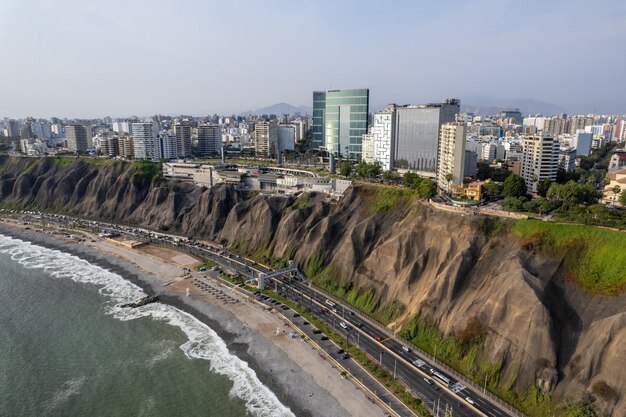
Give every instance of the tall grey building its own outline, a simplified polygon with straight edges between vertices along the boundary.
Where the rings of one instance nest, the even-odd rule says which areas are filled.
[[[198,125],[198,146],[197,148],[198,154],[204,157],[214,156],[220,153],[222,138],[222,133],[221,126],[213,124],[208,125]]]
[[[152,122],[132,123],[132,131],[134,154],[134,158],[139,159],[157,160],[161,157],[160,145],[157,139],[157,126]]]
[[[86,126],[78,124],[72,124],[70,125],[66,125],[65,129],[67,141],[67,146],[70,151],[77,152],[85,152],[89,147],[89,139],[88,130]]]
[[[435,103],[420,105],[397,106],[395,112],[395,125],[396,131],[394,143],[393,168],[408,169],[421,172],[426,175],[435,177],[437,170],[438,146],[441,126],[445,123],[455,121],[455,115],[460,112],[460,99],[446,99],[439,103]]]
[[[174,125],[174,130],[176,139],[177,151],[177,157],[186,157],[191,156],[192,152],[191,126],[185,122],[179,122]]]
[[[360,159],[362,151],[362,135],[367,133],[367,127],[369,107],[369,89],[345,89],[343,90],[328,90],[324,92],[319,91],[313,92],[313,146],[320,148],[324,147],[331,153]]]
[[[19,121],[11,119],[7,121],[7,130],[8,136],[12,138],[16,138],[20,137]]]

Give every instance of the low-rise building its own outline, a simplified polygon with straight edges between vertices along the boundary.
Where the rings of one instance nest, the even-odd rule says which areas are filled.
[[[450,191],[452,198],[461,198],[476,201],[480,201],[482,198],[482,187],[485,182],[481,181],[477,181],[471,183],[465,184],[453,185],[450,187]]]
[[[604,186],[602,198],[602,203],[606,204],[615,205],[620,205],[620,195],[626,188],[626,169],[620,169],[607,174],[607,178],[609,179],[609,183]]]

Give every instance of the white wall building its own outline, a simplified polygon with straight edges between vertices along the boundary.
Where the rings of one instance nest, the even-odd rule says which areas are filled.
[[[368,134],[362,135],[362,142],[367,140],[367,150],[368,156],[363,158],[369,163],[373,163],[378,162],[381,166],[383,170],[387,171],[391,170],[394,147],[395,123],[395,105],[389,105],[383,111],[375,113],[373,117],[373,123]]]
[[[159,147],[161,152],[160,157],[161,158],[169,160],[178,158],[178,144],[176,135],[173,134],[167,131],[163,131],[158,135]]]
[[[463,184],[464,173],[466,133],[467,132],[465,122],[451,122],[442,125],[440,134],[438,158],[437,181],[439,187],[448,190],[451,185]],[[453,175],[449,184],[446,176],[449,174]]]
[[[157,139],[157,125],[151,122],[132,123],[132,132],[134,152],[134,157],[138,159],[159,160],[161,153],[159,141]]]
[[[544,179],[548,179],[555,181],[559,162],[560,144],[553,136],[546,134],[541,135],[525,136],[522,141],[523,151],[521,170],[521,175],[524,179],[528,190],[537,193],[537,184]]]

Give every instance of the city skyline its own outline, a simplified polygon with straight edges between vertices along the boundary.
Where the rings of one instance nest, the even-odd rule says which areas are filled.
[[[150,2],[89,2],[31,0],[20,2],[0,0],[0,12],[4,17],[0,37],[5,63],[0,71],[3,86],[0,98],[0,117],[68,117],[85,118],[161,114],[232,114],[281,102],[311,106],[311,91],[339,88],[370,88],[372,109],[390,102],[403,103],[436,102],[445,97],[458,97],[466,104],[474,104],[472,97],[492,97],[496,100],[530,99],[557,104],[571,113],[625,113],[626,87],[619,72],[626,64],[626,56],[618,52],[626,39],[626,5],[616,0],[606,0],[601,7],[584,1],[525,2],[505,1],[454,2],[453,6],[425,2],[397,2],[385,8],[373,1],[324,2],[304,5],[286,1],[225,3],[216,1]]]

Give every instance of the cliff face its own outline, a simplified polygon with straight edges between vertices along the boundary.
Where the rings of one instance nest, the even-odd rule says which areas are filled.
[[[560,256],[545,257],[522,248],[517,240],[505,232],[497,232],[498,223],[488,218],[440,212],[409,198],[397,198],[392,208],[374,211],[376,194],[371,187],[354,187],[339,203],[329,203],[320,195],[311,194],[299,198],[247,196],[224,185],[208,189],[185,184],[165,185],[135,171],[131,165],[121,163],[102,165],[78,161],[63,166],[53,159],[8,158],[0,161],[0,203],[6,206],[27,206],[113,221],[135,223],[154,229],[169,230],[229,244],[249,253],[262,253],[276,259],[293,258],[321,283],[361,294],[372,289],[370,304],[377,313],[390,305],[403,306],[389,317],[396,328],[407,327],[418,317],[446,335],[458,337],[472,325],[478,323],[480,328],[480,350],[472,362],[477,369],[483,366],[495,366],[500,370],[492,384],[521,396],[534,386],[558,399],[589,398],[597,409],[609,415],[620,416],[626,415],[626,373],[620,368],[626,361],[626,297],[590,296],[568,282]]]

